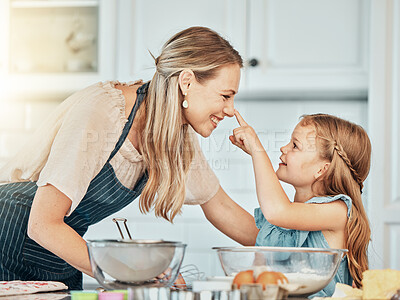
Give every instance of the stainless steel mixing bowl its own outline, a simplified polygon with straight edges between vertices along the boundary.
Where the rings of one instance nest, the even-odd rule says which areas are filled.
[[[179,242],[164,241],[158,240],[91,240],[87,242],[92,270],[97,281],[104,287],[108,289],[118,289],[136,286],[154,286],[159,287],[172,285],[177,277],[184,255],[186,245]]]
[[[281,272],[289,279],[289,294],[296,295],[310,295],[319,291],[328,285],[336,273],[342,258],[348,250],[342,249],[302,248],[278,247],[216,247],[212,249],[217,251],[221,264],[222,268],[227,276],[235,276],[238,272],[246,270],[253,270],[256,274],[264,270]]]

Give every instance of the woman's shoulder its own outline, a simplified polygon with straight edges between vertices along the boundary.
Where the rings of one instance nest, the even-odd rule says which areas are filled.
[[[337,194],[339,195],[329,196],[322,196],[314,197],[304,203],[314,203],[318,204],[329,203],[340,200],[341,201],[343,201],[346,205],[348,209],[348,217],[350,214],[352,204],[352,200],[348,195],[342,194]]]
[[[95,102],[98,104],[104,103],[105,104],[112,104],[117,105],[124,109],[125,105],[125,99],[121,90],[116,86],[128,87],[139,84],[143,81],[141,80],[126,83],[115,80],[113,81],[105,81],[97,82],[82,89],[74,93],[67,98],[64,103],[76,104],[78,103],[87,104]]]
[[[96,122],[99,126],[111,123],[115,126],[119,127],[123,127],[126,122],[125,107],[126,105],[124,96],[122,90],[115,87],[118,85],[123,86],[128,86],[136,84],[141,81],[126,83],[122,83],[118,81],[104,81],[95,83],[74,93],[65,100],[60,106],[58,112],[60,116],[64,115],[66,118],[79,119],[83,119],[88,121],[93,120],[97,121],[102,120],[100,123]]]

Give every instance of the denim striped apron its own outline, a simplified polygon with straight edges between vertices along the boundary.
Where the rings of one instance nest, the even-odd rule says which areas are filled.
[[[42,247],[27,236],[27,225],[32,202],[37,188],[36,182],[20,182],[1,185],[0,190],[0,281],[19,280],[32,280],[59,281],[63,282],[72,290],[82,290],[82,273],[57,256]],[[86,194],[77,207],[70,216],[64,218],[65,223],[74,229],[79,235],[83,236],[90,225],[94,224],[125,207],[140,195],[147,181],[148,177],[146,171],[132,190],[126,187],[118,180],[112,167],[110,161],[120,148],[127,136],[133,122],[134,117],[147,92],[149,82],[137,89],[137,99],[125,125],[122,133],[115,147],[107,161],[97,176],[91,181]]]

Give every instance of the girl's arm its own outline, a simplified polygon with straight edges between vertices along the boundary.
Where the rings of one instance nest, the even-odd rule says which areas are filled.
[[[215,196],[201,206],[206,217],[217,229],[240,244],[247,246],[254,246],[258,232],[259,231],[255,224],[254,218],[245,210],[230,198],[220,186],[218,191]]]
[[[82,237],[74,230],[64,222],[64,217],[67,213],[71,205],[71,200],[56,188],[51,185],[47,185],[38,188],[34,198],[28,223],[28,236],[40,245],[61,258],[77,269],[93,277],[86,243]]]
[[[271,224],[282,227],[291,229],[312,231],[319,230],[342,230],[347,222],[347,205],[342,201],[337,201],[325,204],[308,204],[291,202],[284,191],[274,170],[271,162],[258,137],[254,129],[247,124],[239,113],[240,112],[234,111],[240,127],[234,130],[234,134],[230,138],[231,142],[252,156],[253,165],[255,176],[257,197],[264,216]]]

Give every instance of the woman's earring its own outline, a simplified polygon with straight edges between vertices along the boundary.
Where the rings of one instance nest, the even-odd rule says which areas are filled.
[[[187,93],[184,94],[185,97],[183,102],[182,103],[182,107],[186,109],[188,108],[188,101],[186,99]]]

